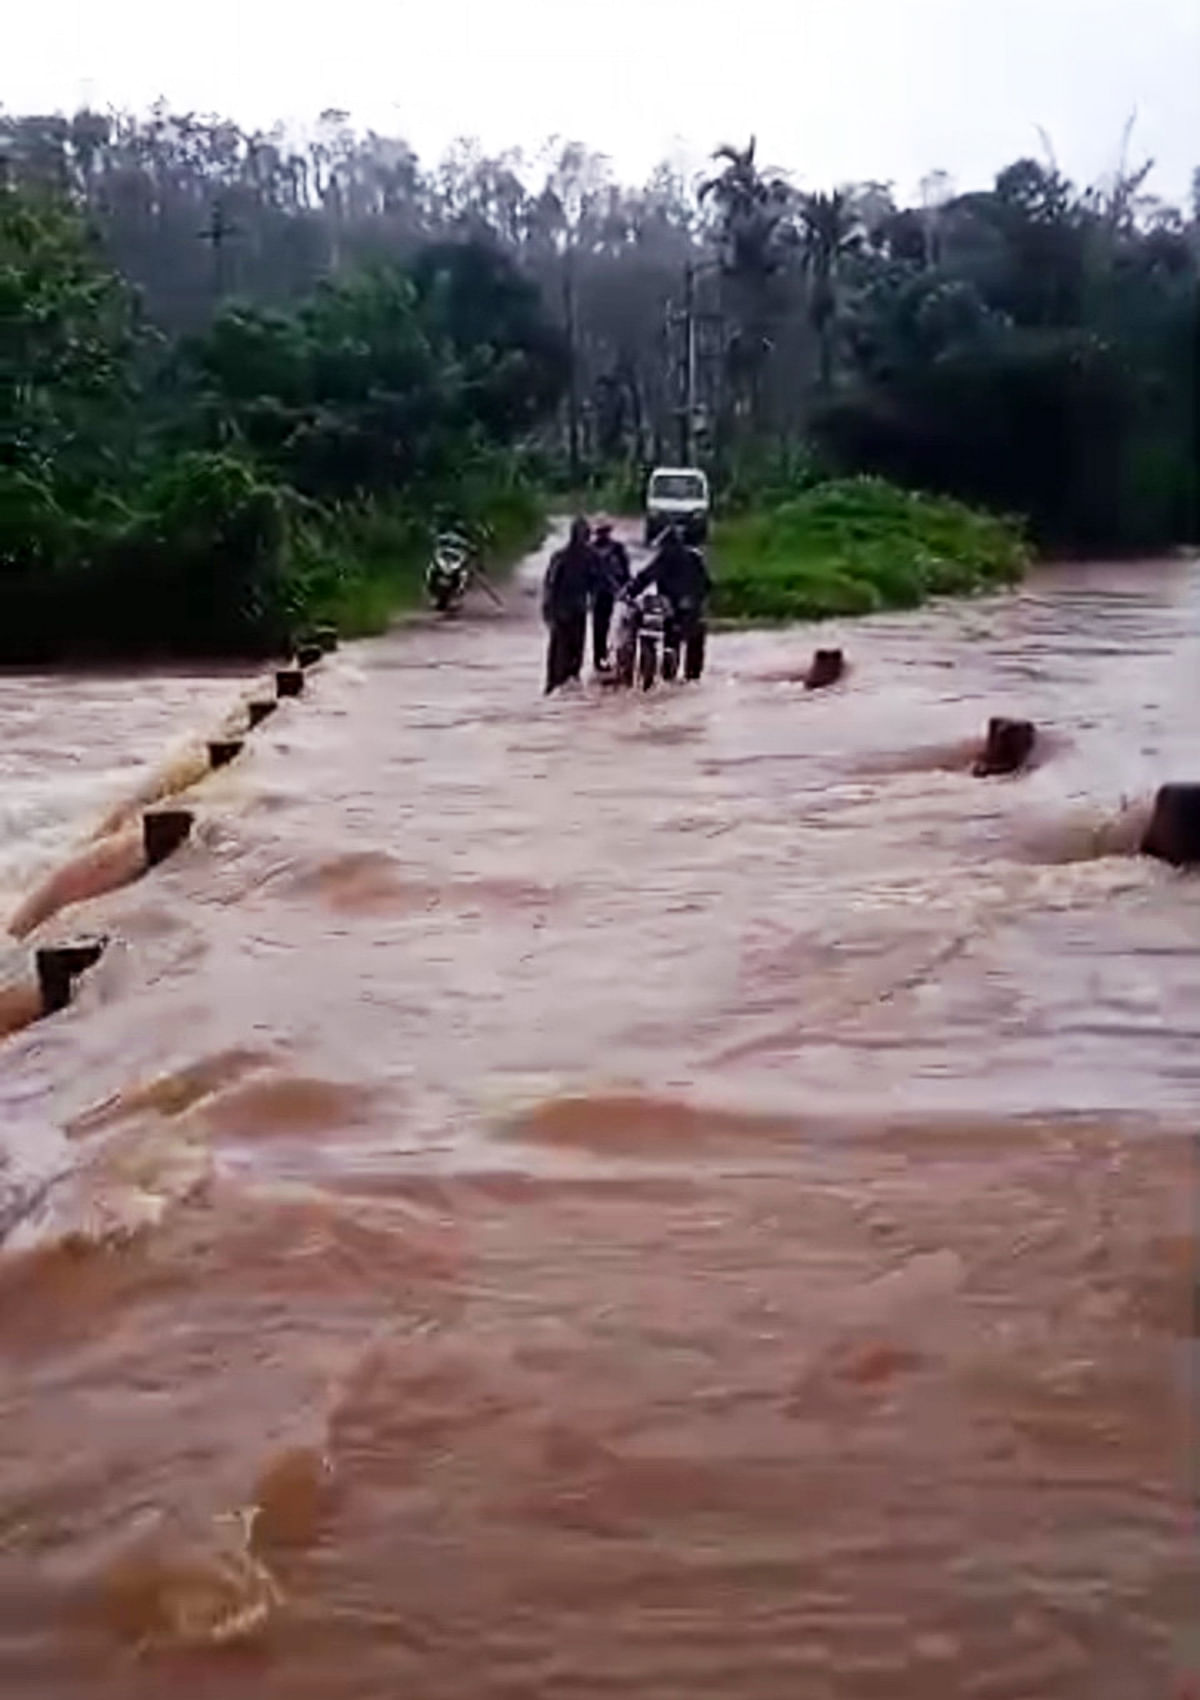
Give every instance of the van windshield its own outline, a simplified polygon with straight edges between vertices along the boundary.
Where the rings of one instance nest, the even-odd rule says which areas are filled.
[[[651,499],[680,500],[703,502],[707,496],[703,474],[685,472],[657,473],[651,480]]]

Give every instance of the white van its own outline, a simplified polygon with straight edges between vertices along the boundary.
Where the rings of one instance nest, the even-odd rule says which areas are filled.
[[[707,539],[710,513],[710,492],[706,474],[701,469],[660,467],[652,471],[647,488],[645,511],[645,544],[651,547],[661,533],[670,525],[678,526],[689,543],[702,543]]]

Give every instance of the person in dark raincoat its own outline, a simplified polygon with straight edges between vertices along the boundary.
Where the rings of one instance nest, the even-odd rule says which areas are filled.
[[[629,597],[635,598],[652,583],[676,610],[693,610],[701,616],[712,588],[712,580],[700,551],[688,545],[677,527],[671,526],[666,532],[656,553],[634,578],[628,588]]]
[[[548,630],[545,691],[548,695],[570,680],[579,678],[585,653],[587,612],[598,580],[597,558],[591,544],[589,526],[585,519],[578,517],[572,523],[567,544],[552,557],[543,582],[541,611]]]

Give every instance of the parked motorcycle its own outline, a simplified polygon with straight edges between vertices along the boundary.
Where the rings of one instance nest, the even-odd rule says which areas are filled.
[[[503,607],[503,601],[484,572],[481,557],[491,535],[485,525],[478,529],[478,541],[461,531],[447,530],[438,534],[425,576],[426,593],[434,609],[445,616],[454,613],[460,609],[472,584],[478,585],[498,607]]]
[[[438,613],[447,614],[457,611],[464,601],[471,577],[471,544],[462,534],[455,532],[443,532],[435,539],[432,557],[426,569],[425,580],[426,593],[432,605]]]

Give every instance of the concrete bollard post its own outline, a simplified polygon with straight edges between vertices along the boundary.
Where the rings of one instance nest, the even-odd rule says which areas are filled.
[[[1161,787],[1156,796],[1152,815],[1141,843],[1141,853],[1179,867],[1191,866],[1200,863],[1200,783],[1172,783]]]
[[[1015,774],[1027,765],[1035,747],[1037,738],[1036,728],[1031,721],[1010,719],[1005,717],[994,717],[989,720],[983,751],[972,768],[976,777],[984,777]]]
[[[815,651],[814,656],[804,680],[805,688],[811,690],[826,688],[840,681],[845,671],[845,661],[843,649],[837,648],[823,648]]]
[[[301,668],[311,667],[321,660],[324,652],[321,646],[314,642],[306,642],[298,646],[296,658]]]
[[[144,812],[142,817],[143,841],[147,865],[151,867],[157,866],[186,841],[190,833],[194,818],[191,811],[183,809],[157,809]]]
[[[276,672],[275,679],[278,698],[298,697],[302,692],[304,687],[304,672],[299,668],[289,667]]]
[[[35,952],[35,963],[43,1014],[49,1015],[64,1009],[70,1002],[75,979],[100,960],[108,942],[106,937],[99,936],[40,948]]]
[[[254,699],[248,702],[247,707],[248,725],[249,729],[253,729],[259,725],[275,711],[277,706],[277,699]]]
[[[218,769],[230,763],[239,755],[243,748],[243,741],[239,739],[208,740],[207,747],[210,764],[213,769]]]

